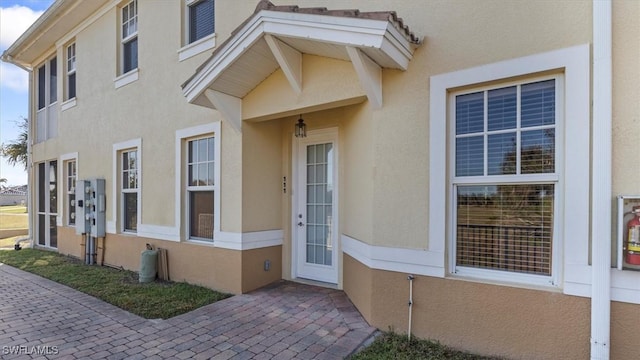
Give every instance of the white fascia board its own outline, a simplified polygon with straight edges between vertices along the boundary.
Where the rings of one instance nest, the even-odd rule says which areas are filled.
[[[259,19],[257,18],[247,24],[239,32],[240,36],[234,41],[230,41],[224,44],[213,57],[209,59],[204,67],[198,71],[197,75],[186,84],[183,90],[183,94],[190,104],[205,91],[221,74],[225,70],[231,66],[233,62],[262,37],[263,33]]]
[[[410,43],[406,40],[403,46],[400,33],[385,20],[377,20],[282,12],[263,10],[241,29],[238,30],[238,38],[223,45],[217,52],[198,73],[195,77],[186,84],[183,90],[184,95],[190,103],[202,94],[232,63],[265,34],[310,40],[361,48],[372,48],[385,50],[390,58],[397,62],[399,68],[406,69],[411,56]],[[392,32],[392,37],[386,37],[387,32]]]

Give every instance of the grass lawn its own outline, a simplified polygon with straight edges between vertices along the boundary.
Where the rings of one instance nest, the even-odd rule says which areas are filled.
[[[0,229],[23,229],[28,227],[28,218],[25,206],[2,206],[0,209]]]
[[[426,360],[498,360],[499,358],[480,356],[452,349],[435,342],[427,340],[420,340],[412,337],[411,341],[407,340],[407,335],[402,335],[391,332],[385,332],[377,338],[371,345],[349,358],[351,360],[382,360],[386,359],[403,360],[421,359]]]
[[[24,237],[25,236],[15,236],[17,237],[12,237],[1,239],[0,240],[0,248],[14,248],[15,242],[16,239]],[[24,246],[24,242],[22,245]]]
[[[27,214],[27,210],[26,206],[21,206],[17,205],[19,206],[0,206],[0,214]]]
[[[42,276],[98,298],[142,317],[150,319],[161,318],[165,319],[185,313],[205,305],[227,298],[232,295],[215,292],[207,288],[180,282],[163,282],[157,281],[150,283],[142,284],[138,283],[138,274],[134,272],[104,267],[86,265],[77,259],[52,252],[33,249],[24,249],[20,251],[6,250],[0,252],[0,262]]]

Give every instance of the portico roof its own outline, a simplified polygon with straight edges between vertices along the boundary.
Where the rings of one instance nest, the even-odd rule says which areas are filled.
[[[304,91],[302,75],[302,54],[310,54],[352,62],[361,84],[369,100],[376,109],[382,106],[382,68],[406,70],[415,50],[421,43],[421,39],[414,35],[394,11],[372,12],[361,12],[357,10],[328,10],[324,8],[300,8],[296,6],[277,6],[266,0],[261,0],[256,8],[255,12],[234,31],[229,39],[219,46],[212,54],[183,85],[183,93],[189,102],[219,110],[236,129],[240,131],[242,118],[242,98],[280,67],[294,92],[299,94]]]

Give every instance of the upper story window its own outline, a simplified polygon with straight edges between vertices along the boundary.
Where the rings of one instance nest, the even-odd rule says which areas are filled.
[[[453,162],[451,180],[453,187],[453,234],[455,254],[454,273],[487,276],[497,271],[509,274],[539,275],[550,278],[554,272],[553,261],[556,238],[554,218],[559,208],[556,199],[561,196],[560,175],[557,166],[556,131],[560,120],[558,87],[562,77],[557,76],[464,91],[452,94],[451,158]]]
[[[76,97],[76,45],[77,44],[73,43],[66,48],[66,100],[72,99]]]
[[[137,0],[133,0],[121,8],[121,14],[122,27],[121,32],[122,56],[122,74],[127,73],[132,70],[137,69],[138,65],[138,11]]]
[[[192,43],[198,40],[214,33],[214,0],[192,0],[187,1],[188,13],[188,43]]]
[[[57,125],[58,109],[55,105],[57,102],[57,57],[52,57],[44,62],[41,66],[37,67],[37,75],[36,84],[37,90],[35,94],[37,107],[35,128],[36,132],[35,142],[38,143],[57,136]]]
[[[183,42],[184,46],[178,50],[179,61],[181,61],[210,50],[215,46],[215,0],[184,0],[183,36]]]

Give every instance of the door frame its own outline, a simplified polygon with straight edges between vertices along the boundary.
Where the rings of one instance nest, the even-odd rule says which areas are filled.
[[[332,254],[332,264],[334,264],[334,271],[332,279],[323,278],[321,279],[310,279],[306,276],[304,279],[314,280],[334,284],[339,284],[340,264],[339,250],[341,249],[339,226],[339,187],[340,169],[339,135],[337,126],[329,128],[307,131],[307,137],[300,139],[292,136],[292,154],[291,211],[290,215],[291,227],[291,276],[293,280],[299,278],[298,257],[300,246],[297,231],[298,214],[300,213],[299,204],[300,199],[299,194],[301,164],[302,160],[299,155],[302,146],[312,143],[333,142],[334,157],[333,176],[334,186],[332,202],[332,228],[334,247]]]

